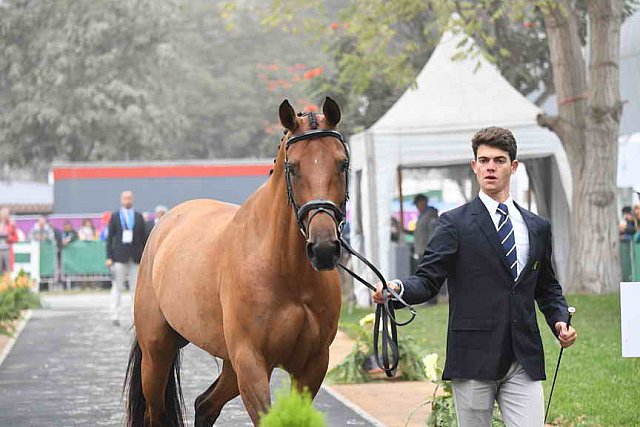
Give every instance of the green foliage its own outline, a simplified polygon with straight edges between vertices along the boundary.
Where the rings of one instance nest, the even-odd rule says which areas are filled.
[[[273,154],[280,135],[280,127],[277,120],[277,105],[287,96],[299,110],[322,99],[305,96],[304,72],[327,64],[322,50],[306,38],[294,37],[277,28],[260,26],[259,2],[212,2],[208,0],[181,2],[174,0],[98,0],[89,2],[82,0],[5,0],[0,6],[0,111],[0,160],[13,165],[47,169],[51,161],[121,160],[183,158],[259,157]]]
[[[291,391],[279,390],[276,394],[276,401],[267,413],[261,418],[260,427],[324,427],[327,425],[325,420],[323,414],[313,407],[311,395],[306,391],[302,393],[296,391],[295,387],[292,387]]]
[[[370,377],[364,368],[364,364],[374,352],[373,347],[373,337],[372,333],[373,319],[373,314],[371,313],[359,320],[357,327],[355,324],[353,331],[356,337],[356,342],[351,353],[338,365],[336,366],[328,373],[327,378],[336,383],[343,384],[347,384],[362,383],[371,381]],[[425,370],[425,366],[420,355],[420,351],[413,342],[412,336],[404,336],[399,342],[400,361],[398,366],[399,378],[408,381],[419,381],[426,379]]]
[[[39,298],[31,289],[31,281],[25,273],[23,271],[12,281],[8,275],[0,276],[0,334],[10,336],[14,331],[14,327],[13,322],[20,319],[22,311],[31,308],[35,308],[40,306]]]
[[[359,344],[355,344],[351,353],[349,353],[341,363],[329,371],[326,378],[337,384],[352,384],[365,383],[370,381],[370,378],[363,368],[364,363],[367,361],[368,357],[367,353],[360,348]]]
[[[425,366],[420,355],[422,354],[421,349],[415,344],[412,336],[408,335],[403,335],[399,340],[400,363],[399,366],[401,368],[402,374],[401,379],[409,381],[420,381],[426,379],[425,370]]]

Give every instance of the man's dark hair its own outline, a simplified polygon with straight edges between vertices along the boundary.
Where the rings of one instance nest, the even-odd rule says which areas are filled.
[[[499,127],[493,126],[479,130],[472,138],[472,147],[474,156],[477,160],[477,150],[480,145],[486,145],[500,149],[504,151],[508,152],[511,161],[516,160],[517,150],[517,146],[515,138],[510,130]]]
[[[428,197],[423,194],[419,194],[415,196],[413,202],[416,206],[419,201],[425,201],[428,205]]]
[[[622,209],[622,214],[632,214],[632,207],[630,206],[624,206]]]

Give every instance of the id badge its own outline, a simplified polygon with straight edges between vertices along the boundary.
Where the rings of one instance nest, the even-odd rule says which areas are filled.
[[[133,240],[133,230],[124,229],[122,233],[122,243],[125,244],[131,244]]]

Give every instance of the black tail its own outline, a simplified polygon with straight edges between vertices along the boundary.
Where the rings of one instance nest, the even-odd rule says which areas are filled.
[[[127,395],[126,415],[125,426],[130,427],[142,427],[144,424],[144,418],[146,403],[142,389],[142,377],[141,373],[142,351],[136,338],[131,349],[125,380],[124,391]],[[170,427],[184,427],[183,413],[184,409],[184,402],[181,388],[180,371],[180,350],[177,350],[168,379],[165,394],[165,407],[167,416],[166,425]]]

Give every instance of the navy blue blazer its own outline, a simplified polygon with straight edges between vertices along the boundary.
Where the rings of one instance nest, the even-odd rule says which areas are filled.
[[[528,260],[524,269],[514,283],[494,224],[484,204],[477,196],[473,201],[441,215],[432,238],[414,275],[403,279],[404,299],[411,304],[421,303],[437,295],[444,281],[448,278],[449,313],[446,362],[443,379],[461,379],[498,380],[505,374],[505,369],[515,358],[535,381],[545,379],[544,354],[535,311],[535,300],[555,335],[555,322],[568,320],[567,305],[552,265],[552,239],[550,222],[516,205],[523,217],[528,229],[530,247]]]

